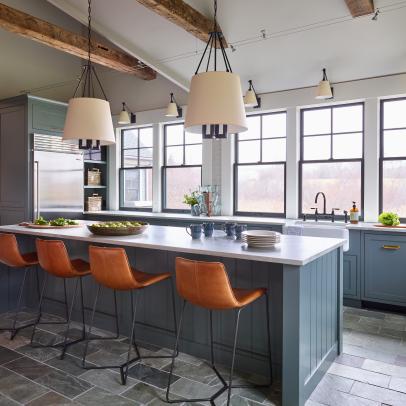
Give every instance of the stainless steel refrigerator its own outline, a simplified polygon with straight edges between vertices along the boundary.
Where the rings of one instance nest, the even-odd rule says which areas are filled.
[[[52,216],[52,213],[61,213],[61,215],[71,213],[82,213],[84,204],[84,163],[83,154],[75,143],[62,141],[62,137],[38,134],[34,134],[33,146],[34,152],[33,161],[34,165],[33,172],[34,176],[33,181],[33,206],[34,210],[33,217],[34,219],[43,214]]]

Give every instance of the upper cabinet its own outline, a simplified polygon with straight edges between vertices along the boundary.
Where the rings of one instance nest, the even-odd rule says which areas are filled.
[[[30,124],[32,132],[48,134],[61,133],[63,132],[67,109],[67,104],[49,102],[40,100],[41,99],[30,98],[29,102],[31,117]]]

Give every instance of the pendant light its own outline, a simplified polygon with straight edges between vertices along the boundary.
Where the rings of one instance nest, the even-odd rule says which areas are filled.
[[[185,128],[187,132],[202,134],[204,139],[211,139],[226,138],[228,134],[243,132],[247,130],[247,125],[240,80],[239,76],[233,73],[225,50],[223,45],[222,34],[218,29],[217,24],[217,0],[214,0],[214,29],[211,33],[200,61],[191,82],[188,104],[185,120]],[[225,67],[225,71],[217,71],[217,60],[218,44],[219,46]],[[199,73],[200,68],[207,54],[206,72]],[[211,59],[213,59],[214,71],[209,71]]]
[[[333,97],[333,88],[332,88],[327,76],[326,70],[324,67],[323,72],[323,77],[319,84],[317,88],[316,97],[314,98],[321,100],[325,100],[332,99]]]
[[[170,101],[167,107],[167,108],[165,116],[168,117],[174,117],[178,118],[182,117],[183,111],[182,113],[182,108],[179,107],[174,97],[174,93],[170,93]]]
[[[80,149],[99,149],[101,145],[115,144],[115,139],[111,113],[110,106],[103,88],[91,60],[91,0],[88,0],[88,58],[77,86],[74,93],[73,98],[69,101],[63,136],[63,140],[78,140]],[[95,98],[95,83],[99,86],[103,95],[104,99]],[[82,84],[82,93],[81,97],[76,97],[77,92]]]
[[[244,105],[247,107],[260,108],[261,104],[261,99],[257,94],[252,81],[253,80],[249,80],[249,88],[246,93],[244,99]]]
[[[136,115],[130,111],[129,110],[125,102],[122,102],[122,110],[120,113],[118,120],[118,124],[120,125],[124,125],[135,124],[136,122]]]

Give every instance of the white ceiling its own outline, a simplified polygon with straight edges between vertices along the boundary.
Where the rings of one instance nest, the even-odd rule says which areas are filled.
[[[228,52],[233,70],[241,75],[244,87],[247,80],[253,78],[257,91],[261,93],[315,85],[320,79],[322,67],[326,67],[330,78],[333,82],[344,81],[397,73],[406,71],[406,48],[404,42],[406,31],[406,1],[386,0],[375,0],[376,7],[381,9],[381,14],[377,22],[371,21],[371,16],[351,20],[344,0],[250,0],[218,0],[218,20],[229,43],[236,44],[236,52]],[[115,44],[143,60],[171,80],[186,89],[197,65],[204,44],[185,31],[142,6],[135,0],[93,0],[94,28]],[[87,2],[83,0],[47,0],[82,22],[86,17]],[[212,0],[186,0],[190,4],[209,17],[212,13]],[[270,39],[260,40],[260,29],[265,29]],[[239,42],[254,38],[253,43],[244,45]]]

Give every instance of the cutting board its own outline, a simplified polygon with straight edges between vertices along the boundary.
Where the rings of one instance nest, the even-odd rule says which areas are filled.
[[[390,226],[381,224],[377,224],[375,225],[374,226],[374,227],[387,228],[391,228],[406,229],[406,225]]]
[[[75,225],[54,226],[50,225],[38,225],[31,223],[20,223],[22,224],[18,224],[21,226],[34,229],[58,229],[75,228],[82,227],[82,225],[81,224]]]

